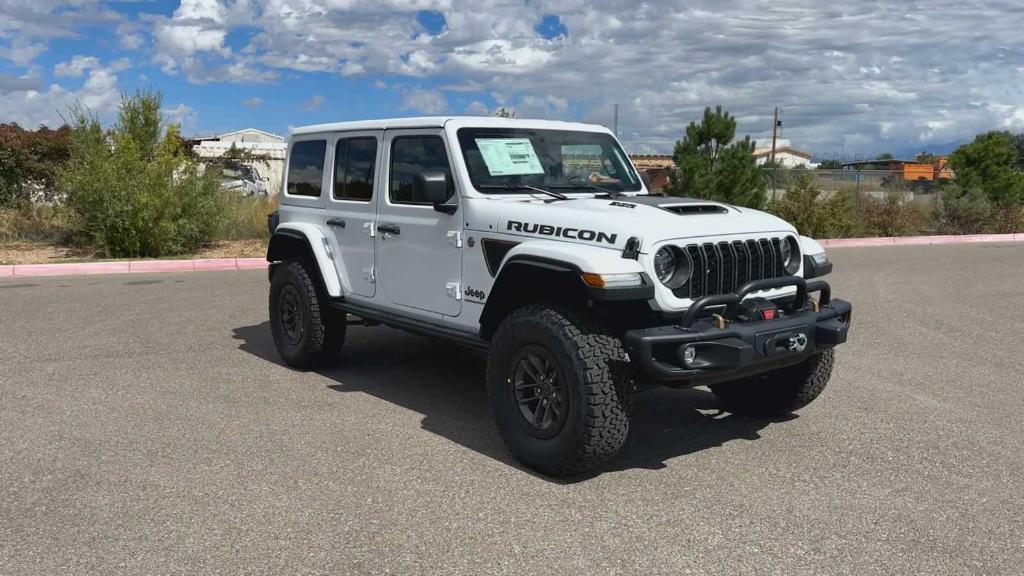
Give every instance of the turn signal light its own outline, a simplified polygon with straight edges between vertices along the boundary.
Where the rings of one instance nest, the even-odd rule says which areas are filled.
[[[582,273],[581,276],[585,284],[592,287],[599,288],[621,288],[643,286],[643,281],[641,275],[636,273],[599,274],[595,273]]]

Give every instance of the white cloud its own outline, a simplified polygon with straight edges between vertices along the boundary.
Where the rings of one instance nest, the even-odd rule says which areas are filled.
[[[37,90],[41,87],[41,83],[37,78],[25,77],[18,77],[4,74],[0,74],[0,93],[9,92],[17,92],[33,90]]]
[[[295,72],[323,72],[347,75],[387,75],[389,89],[416,82],[404,95],[406,109],[446,109],[444,93],[462,90],[476,113],[493,106],[486,94],[497,93],[499,104],[513,106],[524,116],[566,117],[611,124],[613,104],[620,103],[620,134],[629,147],[667,151],[705,106],[722,105],[740,119],[739,131],[763,142],[770,137],[772,107],[784,108],[784,133],[796,146],[821,153],[862,153],[941,144],[993,128],[1024,129],[1019,93],[1024,77],[1024,52],[1020,48],[1021,5],[1005,0],[930,0],[925,11],[915,3],[852,2],[826,5],[814,0],[781,0],[752,6],[739,0],[649,0],[627,6],[612,0],[183,0],[171,16],[127,17],[113,14],[98,0],[0,0],[0,57],[20,66],[31,66],[54,38],[70,38],[83,23],[105,22],[119,45],[136,51],[151,42],[153,62],[168,73],[180,74],[191,82],[265,83],[289,77]],[[533,28],[546,14],[558,15],[569,32],[555,39],[542,39]],[[415,17],[422,8],[442,12],[446,25],[437,36],[426,33]]]
[[[7,93],[0,100],[0,117],[6,122],[16,122],[27,127],[33,127],[43,124],[50,126],[62,125],[70,107],[79,104],[85,107],[105,120],[110,120],[115,111],[120,100],[120,91],[116,75],[108,69],[98,67],[90,69],[82,86],[77,90],[71,90],[58,84],[53,84],[44,90],[31,89]]]
[[[195,133],[198,125],[198,114],[192,107],[184,104],[180,104],[169,108],[165,107],[163,113],[165,120],[170,123],[179,124],[181,134],[190,134]]]
[[[442,92],[417,88],[409,91],[404,95],[402,103],[402,109],[418,111],[425,114],[440,114],[447,111],[448,105]]]
[[[319,109],[322,105],[324,101],[324,97],[320,95],[313,95],[299,106],[299,111],[315,111]]]
[[[82,76],[87,69],[95,68],[99,65],[99,61],[96,57],[92,56],[74,55],[70,61],[58,63],[54,68],[54,75],[58,77],[70,77],[77,78]]]
[[[485,104],[479,101],[474,100],[466,107],[465,112],[466,114],[476,116],[486,116],[491,114],[489,107]]]

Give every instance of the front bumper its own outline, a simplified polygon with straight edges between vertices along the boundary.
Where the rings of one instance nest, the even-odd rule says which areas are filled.
[[[845,342],[850,325],[852,308],[849,302],[831,299],[830,285],[820,280],[809,282],[799,277],[784,277],[750,282],[736,293],[705,297],[695,302],[678,324],[626,331],[623,342],[632,363],[640,368],[647,377],[656,381],[703,385],[736,379],[799,363],[812,354]],[[782,310],[780,317],[770,320],[741,322],[736,320],[736,307],[749,293],[795,285],[798,293]],[[806,298],[809,292],[820,292],[818,302]],[[688,363],[685,359],[687,347],[695,354]]]

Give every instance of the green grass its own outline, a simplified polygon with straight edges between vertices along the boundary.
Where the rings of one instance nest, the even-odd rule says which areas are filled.
[[[213,239],[218,240],[233,240],[262,239],[269,238],[269,231],[267,223],[267,218],[270,213],[278,209],[278,200],[274,198],[262,198],[244,197],[225,194],[223,200],[223,205],[220,221],[215,229]]]

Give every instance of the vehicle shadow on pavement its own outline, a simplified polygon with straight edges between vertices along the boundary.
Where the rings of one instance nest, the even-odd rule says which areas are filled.
[[[424,429],[484,455],[524,470],[507,451],[491,418],[484,385],[486,356],[442,340],[421,337],[383,327],[375,328],[350,327],[338,366],[316,371],[334,382],[327,387],[337,392],[362,392],[421,414]],[[711,393],[702,389],[678,390],[659,388],[636,395],[629,437],[616,459],[604,470],[659,469],[669,460],[718,446],[732,440],[757,440],[761,430],[772,423],[793,419],[752,419],[720,412]],[[274,347],[268,322],[234,329],[234,338],[240,340],[239,349],[274,364],[283,365]],[[587,479],[573,478],[569,483]]]

